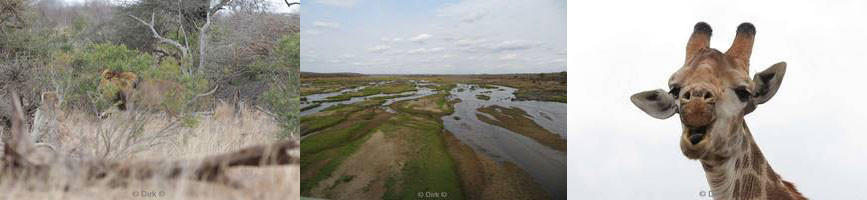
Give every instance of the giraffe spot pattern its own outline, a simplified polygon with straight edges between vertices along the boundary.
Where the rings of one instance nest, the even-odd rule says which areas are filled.
[[[763,156],[758,147],[757,147],[755,143],[753,143],[752,146],[752,159],[753,163],[752,164],[753,170],[757,172],[761,172],[764,164],[765,164],[765,160]]]
[[[756,198],[760,196],[762,192],[762,186],[760,181],[754,174],[748,174],[740,178],[736,184],[736,191],[734,194],[735,199],[752,199]],[[739,184],[740,188],[737,188]]]
[[[791,195],[790,193],[789,193],[778,185],[772,184],[778,182],[776,181],[768,181],[765,186],[766,190],[767,190],[766,199],[783,200],[789,200],[794,199]]]

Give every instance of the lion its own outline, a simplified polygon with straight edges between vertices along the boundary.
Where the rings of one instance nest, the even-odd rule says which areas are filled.
[[[137,88],[140,80],[136,74],[132,72],[116,72],[106,69],[101,72],[101,79],[99,85],[99,90],[104,98],[108,98],[109,102],[116,103],[119,110],[126,110],[131,105],[128,105],[134,89]]]
[[[164,111],[171,117],[176,116],[178,109],[171,109],[165,103],[174,95],[181,95],[185,93],[185,88],[181,85],[173,81],[165,80],[140,80],[136,74],[132,72],[116,72],[108,70],[104,70],[101,74],[101,78],[99,86],[99,90],[102,94],[104,98],[112,103],[110,110],[101,113],[99,117],[105,117],[115,108],[122,111],[137,109],[151,109]]]

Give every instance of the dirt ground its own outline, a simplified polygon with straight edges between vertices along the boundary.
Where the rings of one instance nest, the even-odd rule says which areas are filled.
[[[380,130],[373,133],[366,143],[355,153],[343,162],[338,169],[333,172],[331,177],[321,182],[311,193],[315,196],[324,196],[331,194],[328,198],[339,199],[381,199],[386,191],[385,179],[394,174],[399,174],[402,167],[405,164],[408,153],[404,145],[406,144],[394,138],[386,138],[385,134]]]
[[[476,153],[467,145],[462,143],[449,132],[444,132],[443,137],[449,150],[449,153],[456,162],[461,180],[461,185],[467,199],[489,199],[493,200],[504,199],[549,199],[546,192],[525,172],[517,166],[509,162],[499,163]]]

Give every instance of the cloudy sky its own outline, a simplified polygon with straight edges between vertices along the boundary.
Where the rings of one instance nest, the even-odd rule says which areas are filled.
[[[415,1],[393,0],[313,0],[304,2],[302,18],[302,44],[301,67],[303,71],[318,72],[354,72],[370,74],[394,74],[447,73],[451,74],[484,73],[557,72],[566,70],[565,50],[566,46],[566,0],[516,1],[486,0],[425,0]]]
[[[679,148],[680,125],[677,119],[658,120],[644,114],[628,100],[629,96],[640,91],[666,87],[668,77],[682,65],[686,42],[696,21],[707,21],[713,28],[711,47],[724,51],[729,47],[739,23],[746,21],[752,22],[758,30],[751,60],[751,74],[763,70],[776,62],[787,61],[788,69],[781,88],[775,97],[745,118],[760,147],[775,170],[784,178],[795,183],[803,194],[812,199],[863,199],[867,198],[867,125],[866,90],[867,58],[867,4],[863,1],[700,1],[682,1],[663,4],[653,1],[614,1],[573,2],[569,4],[569,122],[569,197],[577,199],[703,199],[699,193],[709,189],[699,162],[685,159]]]

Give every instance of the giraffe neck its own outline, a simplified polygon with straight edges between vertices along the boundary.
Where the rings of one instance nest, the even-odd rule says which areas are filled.
[[[742,121],[741,128],[733,129],[744,136],[741,145],[741,150],[726,158],[720,157],[716,157],[716,159],[702,159],[701,163],[706,173],[706,177],[713,193],[714,199],[805,199],[797,192],[792,184],[781,179],[773,170],[764,157],[754,140],[746,124]]]

